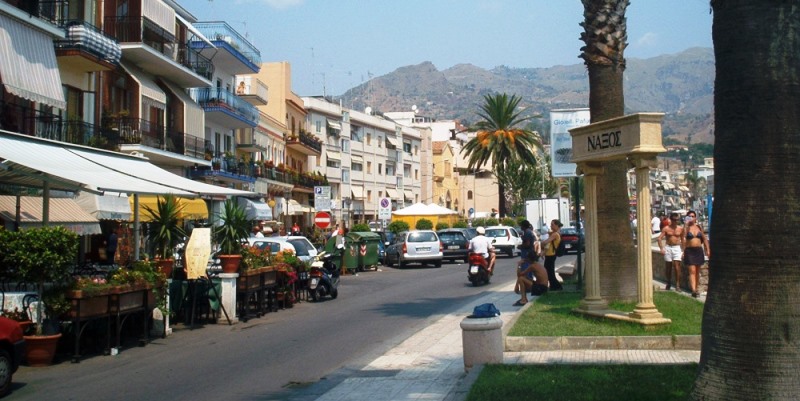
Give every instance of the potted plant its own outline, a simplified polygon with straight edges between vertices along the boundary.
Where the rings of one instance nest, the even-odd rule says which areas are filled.
[[[243,208],[238,205],[233,199],[227,199],[223,207],[223,212],[219,217],[220,225],[215,228],[214,233],[215,240],[220,248],[220,259],[224,273],[237,273],[241,262],[243,245],[246,241],[249,235],[251,226],[249,221]]]
[[[59,294],[63,299],[63,292],[70,277],[70,268],[75,259],[78,249],[78,239],[77,235],[61,226],[51,226],[31,229],[13,234],[11,254],[6,260],[16,265],[19,280],[36,284],[38,298],[44,302],[38,302],[35,316],[33,336],[26,336],[28,364],[32,366],[46,366],[52,362],[58,340],[61,336],[56,307],[60,305],[57,301]],[[43,304],[48,306],[47,320]],[[46,298],[45,286],[50,285]]]
[[[185,237],[185,233],[180,224],[180,218],[183,207],[175,196],[168,194],[162,198],[158,197],[157,204],[155,209],[145,205],[146,212],[149,213],[152,220],[149,224],[148,231],[151,240],[155,243],[158,266],[167,277],[171,277],[172,271],[174,264],[173,252],[177,244]]]

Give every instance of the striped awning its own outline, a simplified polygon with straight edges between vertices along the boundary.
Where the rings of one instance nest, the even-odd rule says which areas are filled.
[[[80,235],[92,235],[101,233],[99,221],[81,208],[74,200],[67,198],[50,198],[48,221],[50,226],[61,226]],[[25,228],[39,227],[42,223],[43,207],[43,197],[20,196],[20,227]],[[12,226],[16,220],[16,196],[0,196],[0,218],[6,227]]]
[[[174,83],[161,79],[161,82],[184,104],[184,129],[186,133],[195,137],[203,139],[204,137],[205,121],[205,113],[202,107],[191,98],[188,93]]]
[[[155,102],[146,102],[157,108],[165,109],[167,97],[165,92],[156,84],[152,77],[134,67],[131,66],[124,63],[120,63],[124,70],[129,74],[131,78],[139,84],[142,97],[146,97]]]
[[[357,186],[352,186],[351,189],[351,193],[353,198],[356,199],[363,199],[364,197],[364,192],[363,187]]]
[[[0,12],[0,75],[4,87],[9,93],[28,100],[45,104],[60,109],[66,108],[66,102],[64,96],[52,38],[43,32],[22,23]]]
[[[389,188],[387,188],[386,191],[386,196],[393,199],[397,199],[399,198],[399,194],[397,190]]]

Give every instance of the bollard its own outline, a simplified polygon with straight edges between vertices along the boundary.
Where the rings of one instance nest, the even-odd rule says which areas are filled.
[[[465,371],[469,371],[473,366],[488,363],[499,364],[503,364],[503,354],[504,348],[503,343],[502,328],[503,322],[499,317],[477,318],[466,317],[461,321],[460,326],[462,330],[462,343]]]

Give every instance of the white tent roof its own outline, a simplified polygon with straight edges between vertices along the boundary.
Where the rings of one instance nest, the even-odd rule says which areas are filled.
[[[429,209],[436,212],[437,215],[445,215],[458,214],[458,212],[452,210],[434,203],[432,203],[428,205]]]
[[[420,202],[407,207],[393,212],[394,215],[402,216],[419,215],[435,215],[440,214],[431,210],[428,206],[421,202]]]

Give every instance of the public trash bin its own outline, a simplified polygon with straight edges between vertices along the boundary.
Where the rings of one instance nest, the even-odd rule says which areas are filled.
[[[357,246],[358,252],[358,270],[363,270],[367,268],[376,268],[379,264],[379,248],[381,243],[381,239],[380,235],[370,232],[351,232],[350,234],[352,242]]]
[[[355,270],[359,270],[359,242],[360,238],[353,231],[345,236],[344,247],[344,253],[342,259],[344,269],[355,271]]]

